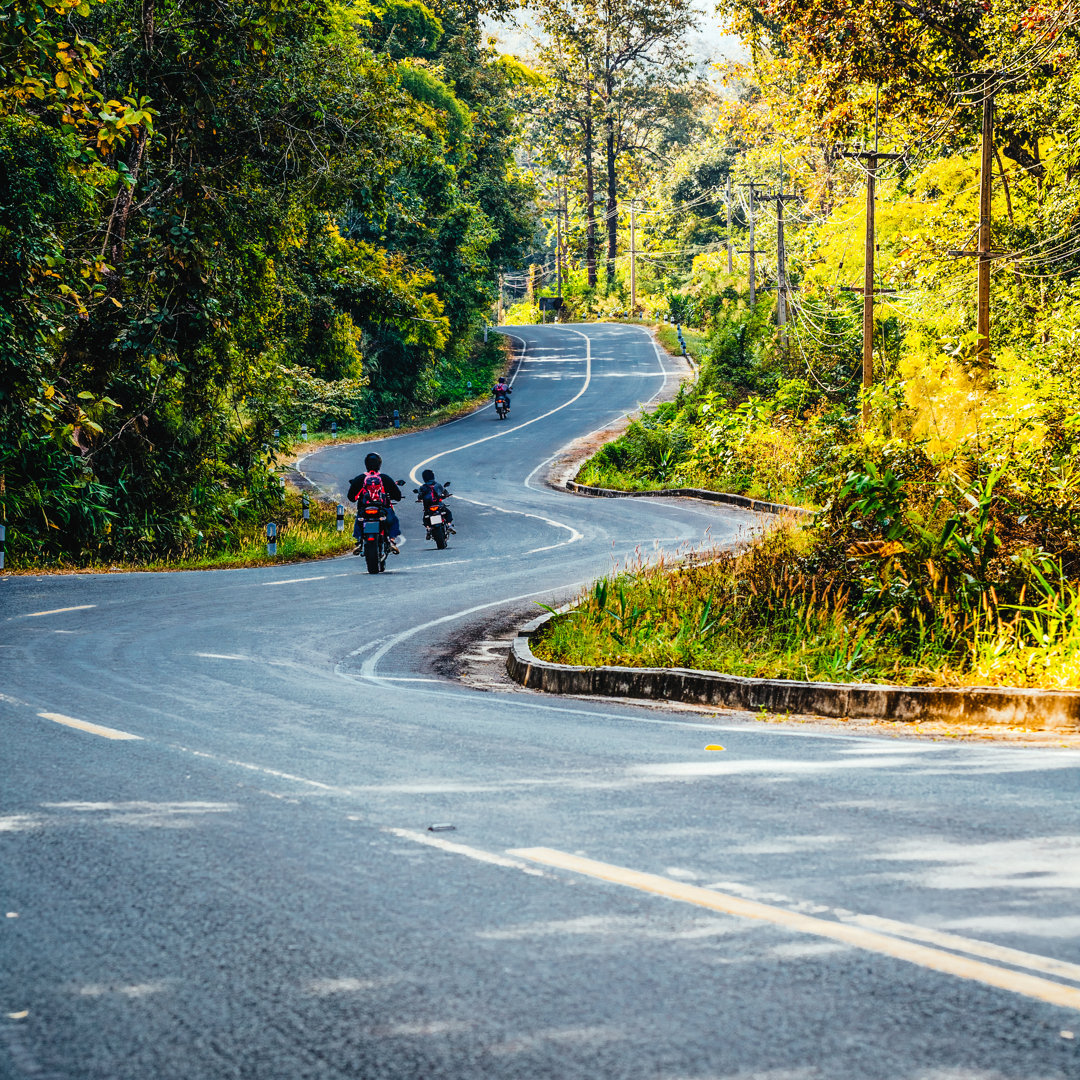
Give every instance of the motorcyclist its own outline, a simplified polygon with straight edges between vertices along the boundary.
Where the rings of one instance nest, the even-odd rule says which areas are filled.
[[[495,399],[502,397],[506,399],[508,403],[512,392],[512,387],[506,381],[504,377],[500,377],[497,383],[493,388],[492,393]]]
[[[452,526],[453,516],[452,512],[442,501],[447,497],[447,493],[443,485],[437,482],[433,470],[425,469],[421,474],[423,483],[418,490],[419,496],[418,501],[423,503],[425,517],[434,505],[441,504],[441,511],[450,533],[457,533]]]
[[[358,543],[353,554],[359,554],[362,550],[362,531],[361,527],[362,509],[359,497],[365,485],[366,477],[373,472],[378,474],[388,499],[386,506],[387,536],[392,553],[400,553],[400,545],[405,542],[397,515],[390,502],[402,500],[402,493],[396,481],[388,474],[381,472],[382,457],[373,451],[365,456],[365,472],[351,479],[347,499],[357,503],[357,516],[354,525],[353,534]]]

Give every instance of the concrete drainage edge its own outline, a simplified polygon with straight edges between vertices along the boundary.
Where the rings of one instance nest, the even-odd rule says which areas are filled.
[[[691,497],[714,502],[724,503],[753,511],[776,515],[787,514],[802,517],[812,516],[812,512],[805,508],[753,499],[745,496],[703,489],[682,487],[678,488],[643,491],[628,491],[604,488],[581,484],[573,480],[567,480],[565,485],[567,490],[577,494],[609,498],[659,497]]]
[[[985,725],[1003,724],[1037,730],[1080,730],[1080,690],[1058,690],[1003,688],[908,687],[871,684],[841,684],[741,677],[710,671],[670,668],[590,667],[559,664],[541,660],[532,653],[529,640],[554,616],[547,614],[521,627],[508,652],[507,669],[509,676],[524,687],[552,693],[684,702],[774,713],[907,722],[930,720]]]

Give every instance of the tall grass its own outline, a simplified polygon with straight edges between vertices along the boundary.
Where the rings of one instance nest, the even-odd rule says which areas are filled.
[[[865,612],[857,606],[858,591],[842,568],[815,571],[812,536],[790,527],[775,531],[745,553],[711,552],[706,560],[673,569],[663,561],[647,566],[639,562],[585,590],[571,612],[556,617],[533,647],[538,656],[560,663],[699,668],[746,676],[822,681],[949,685],[1080,686],[1080,589],[1043,575],[1044,586],[1033,603],[1017,605],[1012,613],[988,600],[970,612],[962,612],[943,591],[917,620],[901,617],[898,609]]]

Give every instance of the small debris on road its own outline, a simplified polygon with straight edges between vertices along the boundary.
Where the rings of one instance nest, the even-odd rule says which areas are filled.
[[[724,747],[718,744],[710,744],[705,746],[705,751],[723,751],[726,749]]]
[[[449,831],[456,831],[456,826],[448,823],[439,823],[437,824],[432,824],[428,826],[428,831],[434,832]]]

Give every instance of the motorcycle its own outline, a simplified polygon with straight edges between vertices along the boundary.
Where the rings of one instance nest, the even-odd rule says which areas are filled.
[[[439,550],[446,549],[447,543],[448,531],[450,527],[441,499],[435,499],[430,505],[425,504],[423,512],[423,523],[426,529],[426,538],[433,540]],[[423,501],[418,488],[412,489],[418,496],[417,502]],[[445,488],[449,486],[450,481],[443,481],[441,485]],[[451,492],[445,491],[443,498],[451,497]]]
[[[368,572],[373,575],[384,572],[387,558],[391,550],[388,533],[388,518],[386,506],[369,505],[362,508],[360,528],[362,546]],[[401,487],[406,482],[400,479],[397,486]]]
[[[501,420],[506,418],[508,414],[510,406],[510,401],[508,396],[504,395],[498,395],[495,399],[495,408],[498,418]]]

